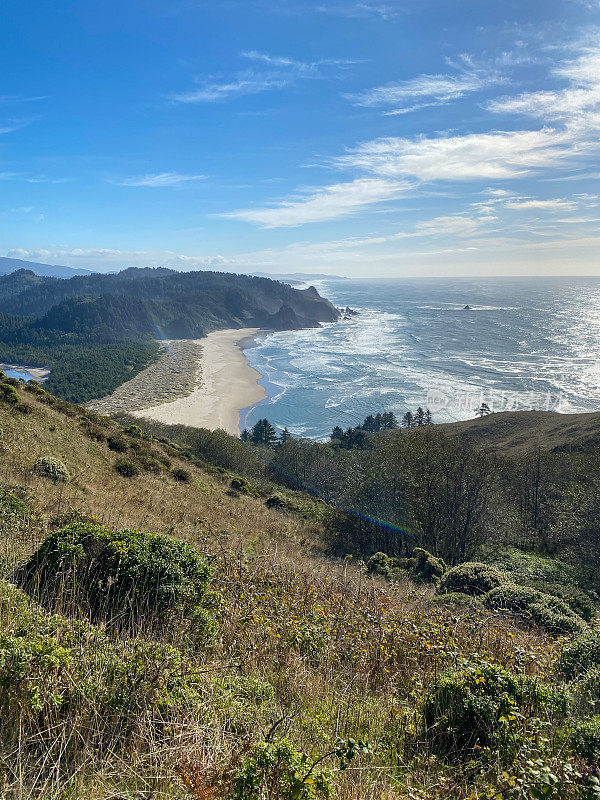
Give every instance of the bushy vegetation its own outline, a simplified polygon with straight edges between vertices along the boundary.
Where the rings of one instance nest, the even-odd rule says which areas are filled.
[[[205,608],[206,594],[211,570],[197,550],[181,541],[131,530],[114,531],[101,525],[85,522],[75,522],[51,534],[17,574],[17,581],[41,603],[51,608],[71,606],[95,622],[102,621],[135,626],[142,620],[150,627],[154,621],[164,622],[173,611],[193,619],[202,635],[211,628],[211,619]]]
[[[586,622],[569,605],[556,597],[528,587],[511,584],[503,584],[487,593],[483,599],[484,606],[491,610],[514,613],[538,625],[549,632],[558,634],[571,633],[579,633],[586,628]]]
[[[493,567],[481,562],[466,562],[450,569],[443,575],[438,590],[440,594],[456,592],[473,595],[484,595],[504,583],[506,579],[504,575]]]
[[[51,456],[44,456],[36,460],[33,466],[33,471],[41,477],[46,478],[56,483],[61,482],[65,483],[69,481],[71,477],[68,469],[62,460]]]
[[[466,759],[487,751],[497,754],[505,765],[512,763],[527,734],[527,728],[534,719],[544,718],[548,721],[567,710],[568,700],[565,692],[531,678],[512,674],[506,669],[482,660],[473,659],[462,666],[459,670],[451,671],[436,680],[426,695],[423,704],[423,716],[426,735],[434,752],[446,760]]]

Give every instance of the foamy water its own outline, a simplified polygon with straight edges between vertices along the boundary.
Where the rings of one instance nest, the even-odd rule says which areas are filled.
[[[242,423],[249,426],[263,415],[279,427],[287,426],[292,433],[315,438],[326,438],[334,425],[357,425],[367,414],[393,410],[399,417],[420,405],[430,405],[438,422],[470,418],[483,400],[495,410],[541,408],[566,412],[600,410],[600,278],[544,279],[448,279],[321,282],[317,288],[336,305],[360,310],[360,315],[312,330],[268,334],[245,352],[251,363],[263,375],[269,398],[242,415]]]

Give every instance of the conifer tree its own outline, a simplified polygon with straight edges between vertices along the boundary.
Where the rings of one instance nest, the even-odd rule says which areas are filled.
[[[279,434],[278,443],[280,446],[284,444],[290,439],[293,437],[287,428],[288,427],[284,427],[284,428],[280,435]]]
[[[402,422],[403,427],[408,428],[412,427],[414,423],[414,419],[413,415],[411,411],[408,411],[403,415]]]
[[[415,414],[414,421],[417,426],[423,426],[425,419],[425,413],[422,407],[419,406]]]
[[[491,414],[492,412],[488,404],[484,402],[483,401],[481,405],[476,412],[476,416],[482,417]]]
[[[277,439],[276,429],[271,425],[267,419],[263,418],[256,423],[252,428],[250,436],[253,444],[268,447],[272,447]]]
[[[385,412],[382,416],[382,428],[387,430],[392,429],[398,428],[398,423],[395,414],[392,412]]]

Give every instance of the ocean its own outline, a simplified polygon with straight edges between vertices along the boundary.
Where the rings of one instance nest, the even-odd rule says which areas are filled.
[[[430,408],[437,423],[472,418],[483,401],[494,411],[536,409],[571,412],[600,410],[600,277],[572,278],[502,278],[460,279],[330,280],[317,282],[317,290],[339,307],[356,309],[359,314],[316,329],[262,334],[245,352],[250,362],[262,375],[268,398],[241,413],[242,427],[249,427],[264,416],[279,428],[287,427],[294,435],[324,440],[336,424],[344,427],[357,425],[369,414],[392,410],[398,417],[421,406]]]

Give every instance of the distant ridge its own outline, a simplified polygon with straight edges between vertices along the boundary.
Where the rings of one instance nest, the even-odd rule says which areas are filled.
[[[62,265],[52,265],[5,257],[0,257],[0,275],[6,275],[18,270],[28,270],[39,276],[61,278],[67,279],[76,276],[92,275],[97,273],[91,270],[79,268],[75,268]]]
[[[350,280],[345,276],[333,275],[318,273],[304,273],[300,272],[286,273],[278,273],[252,272],[251,276],[269,278],[273,280],[286,281],[309,282],[313,280],[325,280],[329,279],[334,280]]]

